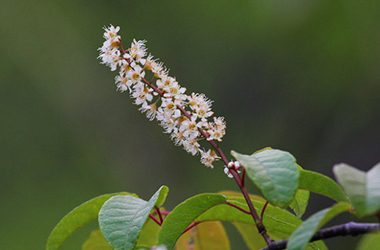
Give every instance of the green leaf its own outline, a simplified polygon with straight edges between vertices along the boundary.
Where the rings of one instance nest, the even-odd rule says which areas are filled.
[[[295,231],[298,226],[302,224],[302,221],[293,214],[283,209],[268,204],[264,214],[263,222],[270,237],[276,240],[281,240],[289,238],[291,234]],[[243,213],[235,208],[225,204],[221,204],[211,208],[201,215],[195,220],[200,221],[212,221],[216,220],[243,223],[253,225],[257,233],[256,227],[251,215]],[[249,209],[244,198],[240,197],[241,195],[229,191],[220,193],[228,197],[227,201],[236,205],[245,210]],[[265,203],[261,197],[251,195],[250,197],[257,213],[260,214]],[[317,241],[310,244],[311,249],[328,249],[322,241]]]
[[[267,149],[251,155],[245,155],[232,151],[231,153],[246,170],[247,174],[259,189],[265,198],[267,200],[273,205],[285,208],[293,201],[297,188],[298,188],[299,170],[294,157],[290,153],[274,149]]]
[[[297,191],[294,199],[289,206],[291,208],[298,218],[301,218],[304,213],[305,212],[308,205],[308,204],[310,193],[308,190],[305,190],[297,189]],[[303,169],[301,166],[297,165],[300,171],[304,170]],[[300,180],[301,176],[301,174],[299,178]]]
[[[116,196],[105,202],[99,213],[99,226],[101,231],[109,244],[115,249],[131,250],[135,248],[140,233],[154,206],[158,203],[162,203],[164,198],[169,189],[165,186],[162,186],[151,198],[148,202],[130,195]]]
[[[342,202],[335,205],[333,207],[322,210],[311,216],[299,226],[295,232],[291,236],[288,243],[287,248],[289,250],[302,250],[306,248],[308,243],[314,234],[325,224],[330,220],[343,212],[347,211],[351,208],[350,204],[346,202]]]
[[[307,207],[310,194],[311,193],[307,190],[304,190],[298,189],[296,193],[295,198],[291,203],[289,206],[294,212],[298,218],[301,218],[305,211]]]
[[[217,221],[213,221],[211,222],[206,222],[199,224],[184,234],[180,237],[175,245],[176,250],[186,250],[190,249],[199,250],[230,250],[230,245],[227,234],[221,222]]]
[[[378,249],[380,245],[380,232],[376,232],[378,233],[372,233],[364,235],[361,239],[356,249],[357,250],[365,250],[374,249]]]
[[[323,195],[332,199],[338,202],[348,202],[348,200],[344,193],[342,189],[335,181],[328,177],[319,173],[314,172],[305,170],[300,170],[299,187],[297,188],[301,189],[308,190],[315,193]]]
[[[112,250],[111,246],[108,243],[105,239],[100,230],[97,230],[92,232],[89,238],[82,246],[82,250]]]
[[[59,249],[64,242],[77,230],[89,222],[97,218],[99,211],[105,202],[112,197],[118,195],[126,195],[130,193],[123,192],[122,193],[108,194],[99,196],[88,201],[75,208],[62,219],[53,230],[50,235],[47,241],[46,250],[54,250]],[[129,195],[137,196],[133,194]]]
[[[346,164],[342,163],[334,166],[333,171],[337,180],[341,185],[347,195],[351,201],[352,204],[355,209],[355,212],[358,217],[362,217],[366,215],[371,215],[377,213],[380,209],[380,163],[376,165],[370,170],[367,173],[350,166]]]
[[[211,208],[219,204],[222,204],[226,202],[226,197],[222,195],[216,194],[201,194],[190,198],[178,205],[166,218],[163,223],[160,231],[158,237],[158,245],[165,245],[168,249],[172,249],[174,245],[178,239],[188,226],[200,215]]]

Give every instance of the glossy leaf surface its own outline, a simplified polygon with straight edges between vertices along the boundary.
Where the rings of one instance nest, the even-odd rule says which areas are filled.
[[[300,170],[300,176],[299,189],[309,190],[310,191],[330,198],[338,202],[349,202],[343,191],[341,187],[335,181],[328,177],[319,173],[311,171],[304,170]]]
[[[174,209],[166,218],[162,226],[158,236],[158,245],[165,245],[168,249],[172,249],[178,239],[188,226],[194,221],[201,215],[213,207],[220,204],[224,204],[226,201],[226,197],[222,195],[218,194],[201,194],[187,199],[176,207]]]
[[[154,206],[163,202],[163,197],[166,197],[168,190],[167,186],[162,186],[151,198],[148,202],[130,195],[117,196],[113,197],[106,202],[104,204],[99,213],[99,227],[108,243],[115,249],[131,250],[135,248],[140,233]]]
[[[266,149],[253,154],[254,155],[246,155],[240,154],[234,151],[231,153],[246,170],[248,176],[255,184],[259,189],[265,198],[267,200],[273,205],[285,208],[293,201],[298,186],[299,170],[294,157],[289,153],[284,151],[273,149]]]

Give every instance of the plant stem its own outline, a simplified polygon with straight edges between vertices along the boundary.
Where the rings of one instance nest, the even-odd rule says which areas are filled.
[[[269,202],[267,200],[263,207],[261,212],[261,216],[260,217],[262,221],[263,219],[265,210]]]
[[[154,206],[154,208],[159,217],[161,224],[163,223],[163,219],[160,209],[156,206]]]
[[[196,221],[194,222],[186,228],[182,234],[186,233],[188,231],[192,228],[199,224],[201,222]]]
[[[245,210],[238,206],[229,202],[226,202],[226,204],[239,210],[243,212],[243,213],[250,214],[250,212]]]
[[[149,217],[153,220],[160,226],[163,224],[158,220],[158,219],[153,216],[155,215],[149,214]]]
[[[322,229],[315,233],[313,237],[311,238],[310,242],[340,236],[348,236],[346,235],[356,236],[364,234],[375,231],[380,230],[380,224],[374,223],[360,223],[350,222],[348,223],[328,228]],[[266,247],[260,250],[281,250],[286,248],[289,239],[273,242]]]
[[[261,219],[255,209],[252,202],[246,189],[242,184],[243,183],[239,177],[239,176],[236,169],[231,167],[230,172],[231,172],[239,187],[245,199],[250,210],[250,214],[251,214],[254,220],[259,233],[260,233],[268,245],[269,245],[273,242],[274,242],[267,233],[266,229]],[[228,167],[228,162],[227,165]]]
[[[269,236],[263,224],[261,219],[257,213],[251,201],[248,193],[244,185],[244,180],[240,178],[240,177],[235,168],[229,169],[233,176],[239,187],[245,199],[250,210],[250,214],[251,214],[256,224],[259,233],[261,234],[268,245],[273,241]],[[203,137],[205,138],[216,152],[227,167],[229,162],[221,149],[217,143],[213,140],[207,140],[210,136],[204,129],[198,128]],[[143,77],[142,80],[150,87],[162,97],[164,96],[164,92],[159,89],[150,81],[149,81]],[[182,114],[191,120],[192,114],[186,111],[184,107],[178,104],[176,106],[181,110]],[[121,41],[119,41],[119,46],[120,44],[122,54],[127,52],[123,47]],[[129,59],[125,59],[131,67],[131,62]],[[194,226],[193,224],[189,226]],[[243,175],[244,176],[245,172]]]

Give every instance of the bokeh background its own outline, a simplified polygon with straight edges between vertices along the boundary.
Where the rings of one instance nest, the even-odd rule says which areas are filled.
[[[115,91],[114,80],[115,73],[99,63],[97,48],[103,44],[103,26],[120,25],[124,44],[128,45],[133,38],[146,39],[149,52],[161,59],[188,92],[204,93],[214,101],[213,108],[216,115],[226,117],[227,133],[221,146],[228,155],[231,149],[248,154],[267,146],[291,152],[304,168],[320,172],[332,177],[332,166],[342,161],[366,171],[380,161],[380,70],[380,1],[320,1],[226,0],[192,1],[68,0],[64,1],[30,0],[1,0],[0,5],[0,213],[0,248],[9,250],[30,249],[43,249],[50,231],[65,214],[81,203],[101,194],[123,191],[134,192],[146,200],[163,184],[171,189],[165,206],[169,209],[190,196],[203,192],[215,192],[227,189],[237,190],[233,180],[226,178],[221,165],[212,170],[200,165],[198,157],[193,157],[172,143],[156,122],[149,122],[137,109],[127,95]],[[66,243],[62,249],[77,249],[97,223],[90,223]],[[326,240],[331,249],[353,249],[360,237]],[[313,195],[305,217],[332,204],[330,200]],[[231,228],[233,249],[246,249],[238,235]],[[345,214],[332,223],[338,223],[353,219]]]

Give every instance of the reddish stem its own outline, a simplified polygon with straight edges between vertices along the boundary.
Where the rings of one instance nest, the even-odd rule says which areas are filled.
[[[245,186],[245,178],[246,170],[247,169],[243,168],[241,180],[241,185],[244,186]]]
[[[170,211],[160,211],[162,215],[169,215],[170,213]]]
[[[149,214],[149,217],[153,220],[160,226],[163,224],[158,220],[158,219],[153,216],[155,215]]]
[[[154,207],[157,214],[158,214],[161,224],[163,223],[163,218],[161,212],[157,206]]]
[[[263,207],[261,213],[261,217],[260,215],[262,221],[263,219],[264,213],[266,208],[268,204],[268,202],[267,200]]]
[[[182,234],[186,233],[188,231],[197,225],[201,223],[197,221],[194,222],[186,228]]]
[[[245,210],[238,206],[229,202],[226,202],[226,204],[235,208],[243,212],[243,213],[250,214],[250,211]]]

